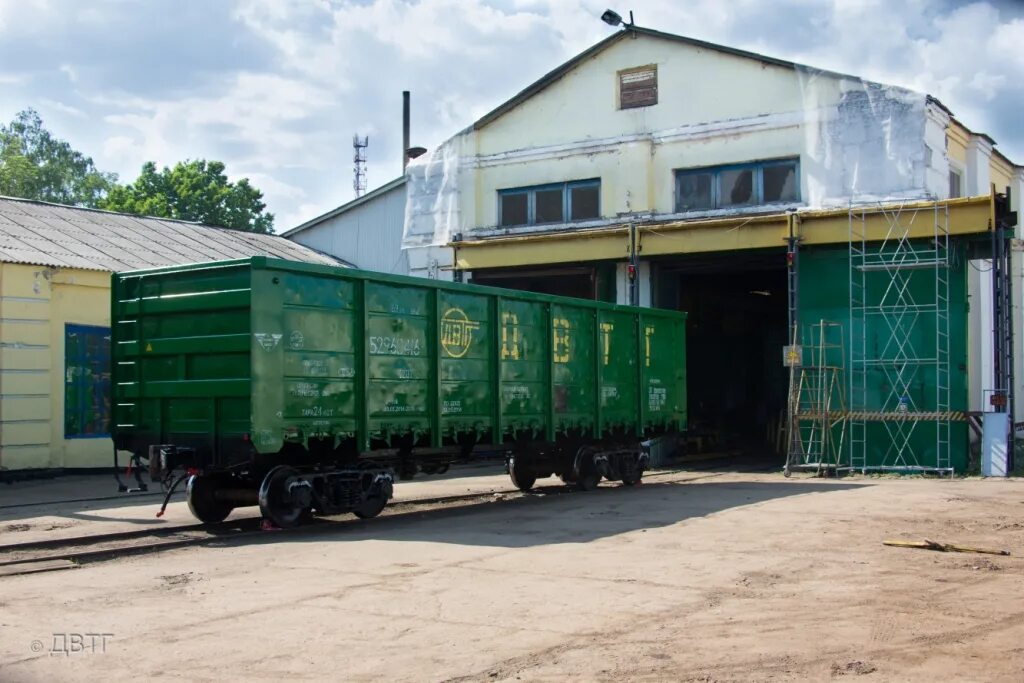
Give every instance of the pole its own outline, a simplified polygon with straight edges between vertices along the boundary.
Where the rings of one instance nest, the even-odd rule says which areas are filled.
[[[403,134],[402,157],[402,168],[404,173],[408,162],[408,152],[410,145],[410,91],[406,90],[402,92],[403,98]]]

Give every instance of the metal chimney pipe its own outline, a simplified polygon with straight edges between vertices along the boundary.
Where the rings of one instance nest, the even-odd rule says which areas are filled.
[[[410,144],[410,91],[406,90],[402,92],[403,98],[403,134],[402,157],[402,167],[404,172],[408,162],[408,152]]]

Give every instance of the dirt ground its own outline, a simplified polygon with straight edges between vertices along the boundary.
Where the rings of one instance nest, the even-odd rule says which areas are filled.
[[[497,496],[490,502],[351,523],[331,534],[279,535],[118,560],[73,570],[0,579],[0,681],[128,680],[503,681],[569,680],[720,681],[783,680],[932,681],[1024,681],[1024,482],[1019,480],[785,479],[778,474],[681,473],[651,478],[633,490],[606,484],[590,494]],[[922,539],[1009,549],[1010,558],[884,547],[887,538]],[[420,491],[508,488],[506,478],[498,475],[400,484],[409,497]],[[107,634],[104,644],[68,654],[52,653],[54,634]],[[73,517],[76,535],[89,529],[88,521]],[[0,543],[20,541],[16,532],[0,532]],[[139,515],[137,502],[124,514]]]

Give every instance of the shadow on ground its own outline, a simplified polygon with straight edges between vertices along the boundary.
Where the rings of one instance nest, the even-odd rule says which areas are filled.
[[[825,483],[781,481],[775,482],[711,482],[699,484],[683,482],[660,482],[646,483],[634,488],[606,484],[595,491],[566,493],[565,487],[542,488],[538,493],[516,494],[472,504],[422,511],[396,511],[373,520],[337,519],[308,528],[286,532],[272,531],[263,537],[213,544],[227,546],[240,544],[269,543],[347,542],[361,540],[420,541],[513,548],[551,544],[582,543],[643,529],[657,528],[731,509],[791,496],[831,495],[871,484]]]
[[[85,522],[95,521],[106,522],[116,521],[144,526],[166,526],[165,520],[154,518],[165,494],[157,483],[149,483],[150,491],[118,494],[114,477],[108,473],[64,478],[39,479],[0,484],[0,533],[9,525],[16,527],[26,526],[17,522],[30,522],[33,517],[50,516]],[[446,474],[430,475],[430,480],[446,480],[471,476],[497,474],[503,472],[503,462],[482,461],[452,467]],[[185,501],[185,484],[181,483],[170,502]],[[125,516],[97,515],[93,511],[105,511],[125,509]],[[253,516],[258,516],[258,511],[253,510]]]

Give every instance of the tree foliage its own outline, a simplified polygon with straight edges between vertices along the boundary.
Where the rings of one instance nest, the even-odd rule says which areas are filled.
[[[104,209],[142,215],[172,218],[261,233],[271,233],[273,229],[273,214],[267,213],[262,193],[244,178],[234,183],[229,181],[224,171],[226,166],[220,161],[189,160],[158,171],[155,162],[145,162],[138,178],[130,185],[113,187],[100,205]]]
[[[116,182],[117,175],[96,170],[92,159],[73,149],[69,143],[54,137],[43,125],[42,118],[32,108],[22,111],[7,125],[0,124],[0,195],[4,195],[64,204],[95,207]]]

